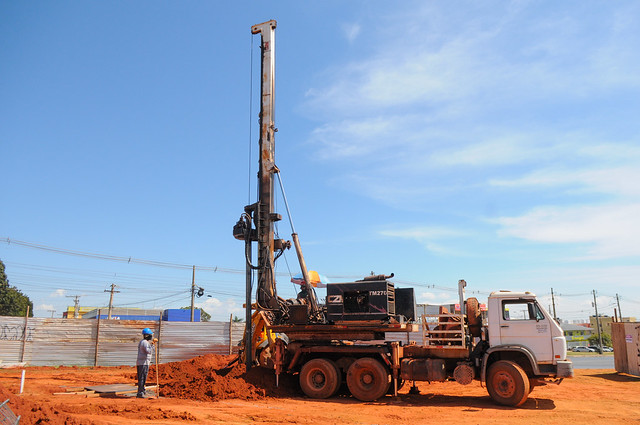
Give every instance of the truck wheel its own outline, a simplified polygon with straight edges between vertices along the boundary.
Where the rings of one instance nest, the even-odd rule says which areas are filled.
[[[513,362],[504,360],[500,360],[492,364],[489,368],[487,376],[487,389],[492,399],[499,404],[510,406],[520,406],[525,402],[530,392],[530,382],[524,370],[517,364]]]
[[[390,375],[384,366],[378,361],[372,358],[365,357],[357,360],[350,366],[347,372],[347,385],[352,395],[362,401],[373,401],[385,395],[389,389],[390,383]]]
[[[471,336],[476,337],[480,337],[481,335],[482,320],[481,313],[479,305],[478,299],[473,297],[466,300],[466,307],[467,321],[469,329]]]
[[[300,385],[304,393],[311,398],[323,399],[333,396],[337,391],[341,383],[341,375],[335,364],[330,360],[321,358],[311,360],[304,364],[299,375]]]

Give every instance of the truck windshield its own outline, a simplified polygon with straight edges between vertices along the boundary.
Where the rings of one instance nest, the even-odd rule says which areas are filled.
[[[523,300],[514,300],[512,301],[504,301],[503,304],[502,315],[504,320],[543,320],[544,316],[536,302],[532,300],[527,301]]]

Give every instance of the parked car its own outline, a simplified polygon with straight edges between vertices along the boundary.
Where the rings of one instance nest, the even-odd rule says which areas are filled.
[[[613,348],[611,347],[603,347],[603,352],[613,352]]]
[[[591,349],[595,352],[600,352],[600,347],[598,346],[589,346],[587,347]]]
[[[583,346],[577,346],[579,347],[574,347],[573,346],[572,351],[577,352],[593,352],[597,351],[589,347]]]

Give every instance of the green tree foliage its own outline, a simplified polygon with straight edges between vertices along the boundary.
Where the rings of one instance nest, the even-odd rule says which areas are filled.
[[[602,341],[603,347],[612,346],[612,340],[610,335],[606,333],[601,333]],[[593,335],[588,338],[588,342],[590,346],[591,345],[599,346],[599,340],[597,332],[596,331]]]
[[[30,299],[15,287],[9,285],[9,281],[5,272],[5,264],[0,260],[0,316],[23,316],[27,313],[27,306],[29,310],[29,316],[33,317],[33,304]]]
[[[202,322],[206,322],[210,321],[211,317],[211,315],[207,313],[204,309],[200,308],[201,314],[201,320]]]
[[[202,322],[206,322],[210,321],[211,317],[211,315],[209,314],[201,308],[195,308],[196,310],[200,310],[200,321]],[[192,308],[189,306],[185,307],[181,307],[180,309],[190,310]]]

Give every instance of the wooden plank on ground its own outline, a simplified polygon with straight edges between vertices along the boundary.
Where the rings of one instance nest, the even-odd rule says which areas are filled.
[[[89,391],[93,391],[100,394],[118,394],[137,393],[137,386],[130,384],[110,384],[108,385],[104,385],[85,387],[85,390]],[[152,386],[145,386],[145,390],[152,390],[158,387],[154,385]]]

